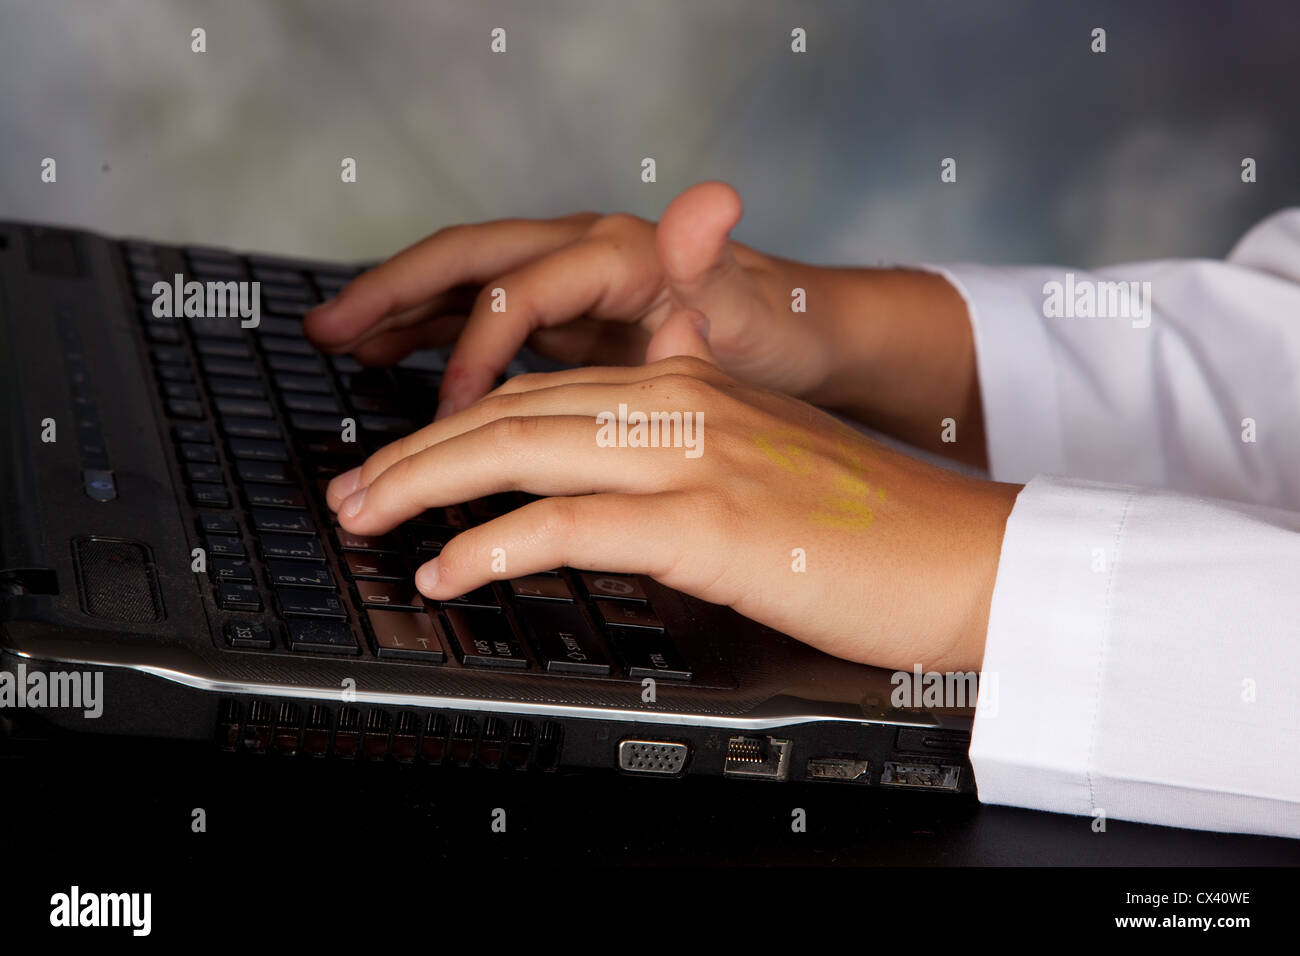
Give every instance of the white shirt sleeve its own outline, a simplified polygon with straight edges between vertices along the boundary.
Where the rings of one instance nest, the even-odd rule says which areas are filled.
[[[1300,364],[1300,210],[1287,210],[1251,230],[1224,262],[1176,261],[1119,266],[1092,273],[1055,268],[948,267],[945,273],[966,299],[974,329],[992,475],[997,479],[1027,481],[1007,524],[993,599],[983,667],[985,692],[977,711],[970,754],[981,801],[1178,826],[1300,837]],[[1093,282],[1093,304],[1116,296],[1099,282],[1150,282],[1150,311],[1091,318],[1085,297],[1060,316],[1060,301],[1044,306],[1056,282],[1077,293]]]

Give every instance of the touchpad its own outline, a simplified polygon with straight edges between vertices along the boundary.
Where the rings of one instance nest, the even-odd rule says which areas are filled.
[[[78,587],[82,608],[88,615],[125,623],[144,623],[162,620],[164,613],[151,551],[146,545],[128,540],[97,537],[83,537],[72,540]]]

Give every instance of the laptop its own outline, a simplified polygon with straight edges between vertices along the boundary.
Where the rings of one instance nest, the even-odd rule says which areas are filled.
[[[645,577],[571,568],[491,584],[451,602],[428,602],[413,586],[413,570],[461,530],[505,513],[528,498],[510,493],[434,509],[379,538],[349,534],[334,521],[322,490],[330,477],[361,462],[369,452],[432,420],[445,352],[428,352],[387,370],[317,353],[301,334],[301,317],[358,273],[354,266],[105,237],[66,228],[0,222],[0,707],[9,718],[60,732],[207,741],[222,749],[305,758],[444,764],[538,773],[587,768],[662,779],[698,775],[973,794],[967,751],[975,699],[955,707],[898,706],[899,675],[833,658],[721,607],[694,600]],[[187,309],[181,298],[187,288],[203,289],[202,308]],[[523,352],[510,373],[549,367]],[[212,310],[211,287],[233,308]]]

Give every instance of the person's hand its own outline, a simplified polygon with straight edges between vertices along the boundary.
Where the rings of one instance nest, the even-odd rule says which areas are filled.
[[[671,203],[658,224],[628,215],[580,214],[552,221],[506,220],[445,228],[355,279],[335,298],[307,315],[303,330],[318,347],[329,352],[350,352],[365,364],[391,364],[416,349],[456,343],[441,385],[439,419],[484,397],[525,341],[538,352],[574,364],[641,364],[664,354],[653,336],[676,307],[690,306],[711,316],[709,336],[719,365],[743,380],[798,395],[812,394],[828,376],[834,351],[813,314],[792,311],[792,293],[797,287],[813,298],[820,270],[764,255],[727,238],[743,213],[740,198],[730,186],[715,182],[692,186]]]
[[[458,535],[415,576],[418,589],[431,599],[448,600],[495,579],[513,578],[562,566],[642,574],[700,599],[721,604],[835,655],[888,668],[978,669],[1004,527],[1019,487],[961,477],[891,451],[803,402],[765,388],[743,384],[717,367],[698,332],[700,315],[682,309],[658,331],[672,357],[641,368],[595,368],[515,377],[484,399],[374,453],[362,466],[332,480],[326,497],[346,531],[379,535],[426,510],[513,489],[545,497]],[[632,426],[637,412],[681,412],[683,425],[677,447],[608,447],[609,420],[622,406]],[[493,571],[495,549],[505,549],[506,571]]]

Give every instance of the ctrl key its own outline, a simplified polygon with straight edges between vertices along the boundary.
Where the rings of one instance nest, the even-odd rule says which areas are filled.
[[[631,678],[651,677],[666,680],[690,681],[695,676],[663,633],[638,629],[610,627],[609,633],[616,652]]]
[[[225,630],[227,642],[234,648],[271,649],[271,637],[269,629],[263,622],[230,620],[226,623]]]
[[[336,655],[355,655],[359,653],[359,648],[349,624],[345,622],[317,620],[290,620],[286,623],[290,649],[296,652],[303,652]]]

